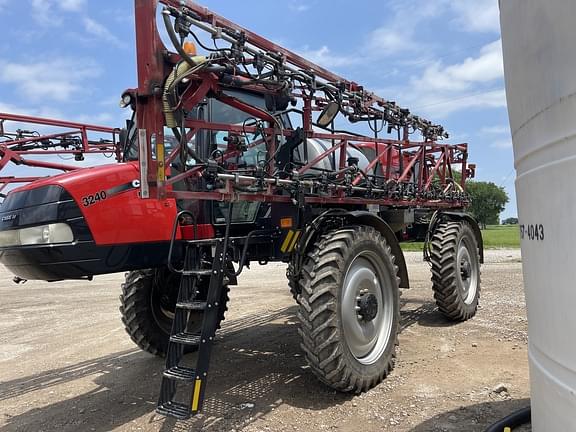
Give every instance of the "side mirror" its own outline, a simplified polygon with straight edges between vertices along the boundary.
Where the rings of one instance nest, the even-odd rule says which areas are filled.
[[[318,118],[317,123],[320,127],[325,128],[329,126],[333,121],[339,112],[340,108],[339,104],[336,102],[329,102],[325,107]]]
[[[136,136],[136,126],[134,121],[134,119],[126,120],[126,127],[121,129],[119,133],[119,143],[120,149],[123,153],[123,161],[133,160],[137,160],[137,154],[138,148],[134,145],[134,141]]]
[[[125,149],[127,144],[128,136],[128,129],[126,128],[122,128],[119,133],[119,141],[120,147],[121,149]]]

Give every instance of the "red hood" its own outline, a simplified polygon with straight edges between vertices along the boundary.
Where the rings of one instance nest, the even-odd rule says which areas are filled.
[[[134,185],[134,181],[140,178],[138,161],[127,163],[117,163],[81,169],[35,181],[10,192],[28,191],[47,186],[59,186],[66,190],[75,201],[82,213],[97,245],[111,245],[166,241],[170,241],[171,229],[177,213],[176,203],[173,199],[159,200],[153,198],[144,200],[139,197],[139,189]]]

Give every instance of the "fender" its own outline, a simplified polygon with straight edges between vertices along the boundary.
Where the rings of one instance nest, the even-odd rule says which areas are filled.
[[[351,218],[358,224],[370,226],[376,229],[383,235],[391,249],[392,253],[395,258],[395,263],[398,267],[398,275],[400,279],[400,288],[409,288],[409,281],[407,268],[404,255],[397,238],[395,234],[388,224],[380,217],[368,211],[352,211],[348,213],[350,218]]]
[[[350,223],[354,224],[371,226],[380,232],[384,237],[391,248],[391,251],[395,258],[395,263],[398,267],[398,276],[400,279],[400,288],[409,288],[409,282],[407,268],[404,256],[395,234],[386,222],[378,216],[366,211],[348,211],[340,209],[330,209],[315,218],[311,223],[307,224],[307,228],[298,243],[295,253],[292,254],[291,261],[294,274],[298,274],[300,270],[303,260],[309,247],[315,240],[328,226],[324,223],[326,219],[333,218]],[[295,275],[290,274],[286,274],[290,278]]]
[[[482,235],[478,223],[473,216],[468,213],[460,211],[439,211],[432,217],[429,229],[431,233],[434,228],[434,226],[437,220],[443,218],[447,218],[454,221],[464,220],[469,223],[474,233],[478,246],[480,259],[480,263],[484,263],[484,248]]]

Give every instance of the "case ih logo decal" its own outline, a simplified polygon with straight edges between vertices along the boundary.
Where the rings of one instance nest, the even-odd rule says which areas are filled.
[[[15,220],[17,218],[17,214],[9,214],[11,215],[3,216],[1,219],[2,222],[5,222]]]

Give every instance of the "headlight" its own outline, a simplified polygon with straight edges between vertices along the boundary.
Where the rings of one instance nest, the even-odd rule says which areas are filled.
[[[72,242],[74,238],[71,228],[66,223],[57,223],[53,224],[43,225],[20,229],[4,231],[0,231],[0,247],[22,246],[27,245],[46,244],[67,243]]]

